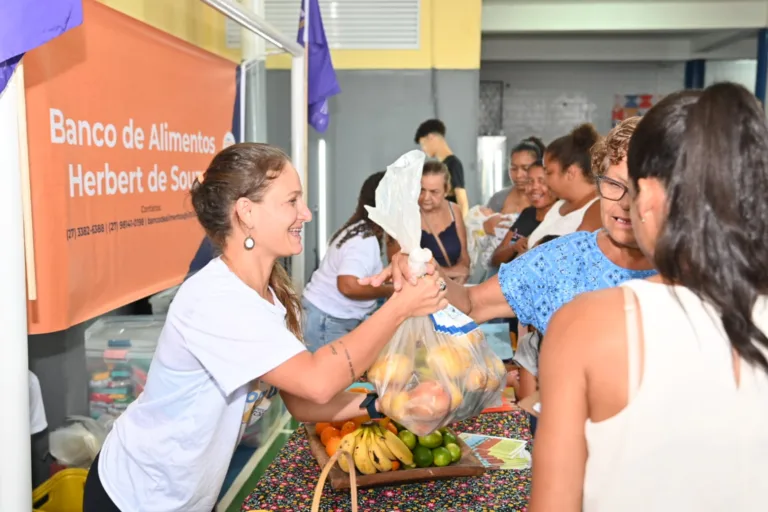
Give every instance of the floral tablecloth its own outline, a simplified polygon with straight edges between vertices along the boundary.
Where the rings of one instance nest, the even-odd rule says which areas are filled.
[[[525,511],[530,491],[530,471],[490,470],[482,476],[359,490],[359,511],[416,512]],[[242,511],[257,510],[306,512],[310,510],[313,493],[321,468],[311,454],[308,442],[301,429],[294,433],[266,471],[256,487],[243,504]],[[485,414],[451,426],[456,431],[530,440],[530,432],[527,418],[524,412],[516,410],[511,412]],[[327,483],[319,510],[326,512],[350,512],[351,505],[348,491],[334,491]]]

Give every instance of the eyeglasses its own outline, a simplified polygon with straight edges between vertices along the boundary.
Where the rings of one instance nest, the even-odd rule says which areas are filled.
[[[597,176],[598,191],[601,197],[613,201],[621,201],[628,192],[628,187],[622,183],[606,176]]]

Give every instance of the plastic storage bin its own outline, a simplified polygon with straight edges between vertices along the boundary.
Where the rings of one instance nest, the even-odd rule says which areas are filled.
[[[166,315],[172,301],[181,285],[176,286],[160,292],[150,297],[149,300],[152,310],[153,315]]]
[[[82,512],[83,504],[84,488],[88,472],[84,469],[66,469],[57,473],[33,491],[33,512]]]
[[[101,318],[86,330],[85,337],[86,367],[89,375],[89,399],[90,415],[97,420],[104,412],[118,417],[143,390],[151,361],[165,320],[165,316],[151,315],[115,316]]]
[[[264,400],[270,400],[270,405],[260,418],[251,417],[241,440],[241,444],[253,448],[259,448],[265,444],[276,428],[283,428],[279,421],[287,410],[287,409],[279,394],[276,394],[269,398],[264,398]]]

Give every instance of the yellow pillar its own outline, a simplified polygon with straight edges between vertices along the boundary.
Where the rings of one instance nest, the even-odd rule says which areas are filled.
[[[98,0],[103,3],[123,13],[213,53],[238,63],[241,59],[242,53],[240,48],[234,49],[226,47],[226,28],[225,17],[221,14],[198,0]]]

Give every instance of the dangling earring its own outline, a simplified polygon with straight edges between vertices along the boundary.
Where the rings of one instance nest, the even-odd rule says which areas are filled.
[[[255,247],[255,242],[253,238],[249,235],[245,238],[244,243],[244,247],[245,249],[250,251],[251,250]]]
[[[641,217],[641,223],[645,223],[645,217]]]

